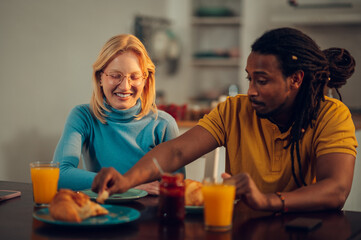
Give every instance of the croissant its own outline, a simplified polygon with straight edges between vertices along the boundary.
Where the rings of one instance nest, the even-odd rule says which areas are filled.
[[[70,222],[80,222],[85,219],[93,216],[104,215],[109,213],[107,209],[96,203],[90,200],[89,196],[81,192],[75,192],[71,190],[67,189],[60,189],[56,195],[55,195],[50,204],[49,209],[51,217],[57,220],[65,221]]]
[[[96,199],[97,202],[103,204],[104,204],[105,200],[109,197],[109,192],[106,190],[104,190],[101,194],[100,193]]]
[[[189,179],[185,179],[184,181],[185,185],[185,205],[190,206],[202,206],[204,199],[203,201],[202,187],[202,183],[200,182]]]

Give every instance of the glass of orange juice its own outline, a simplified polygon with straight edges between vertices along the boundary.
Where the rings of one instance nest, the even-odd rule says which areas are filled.
[[[209,179],[204,179],[203,184],[202,191],[204,199],[204,213],[205,229],[211,231],[229,231],[232,227],[232,223],[234,203],[235,197],[236,189],[235,185],[233,181],[229,181],[221,183],[218,183]]]
[[[53,162],[41,162],[37,161],[37,162],[30,163],[30,167],[31,175],[33,190],[33,195],[35,206],[40,207],[47,207],[57,192],[59,175],[59,163]]]

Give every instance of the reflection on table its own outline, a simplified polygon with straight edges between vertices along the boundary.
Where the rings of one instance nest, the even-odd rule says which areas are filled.
[[[126,203],[119,204],[136,209],[142,214],[139,219],[129,223],[106,227],[70,227],[48,224],[34,219],[32,215],[38,209],[33,207],[31,184],[0,181],[0,189],[20,190],[23,196],[6,201],[0,202],[0,225],[1,239],[105,239],[109,238],[120,239],[196,239],[219,240],[244,239],[361,239],[361,212],[337,211],[312,212],[308,213],[291,213],[280,215],[276,215],[272,213],[253,211],[240,202],[235,205],[232,231],[223,233],[208,232],[204,230],[203,217],[202,213],[187,213],[184,223],[176,225],[163,224],[158,221],[157,214],[158,197],[148,196],[138,200]],[[309,232],[286,230],[285,224],[298,217],[318,218],[322,220],[321,226]]]

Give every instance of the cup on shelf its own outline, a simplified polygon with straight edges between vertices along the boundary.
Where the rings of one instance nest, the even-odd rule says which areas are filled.
[[[59,163],[53,162],[40,162],[38,161],[30,163],[30,169],[32,182],[34,203],[36,207],[47,207],[57,192],[59,176]]]

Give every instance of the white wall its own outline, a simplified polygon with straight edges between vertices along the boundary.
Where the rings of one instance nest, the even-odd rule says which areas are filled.
[[[351,191],[345,204],[343,209],[345,210],[354,211],[361,211],[361,190],[360,186],[361,180],[361,158],[360,154],[358,154],[355,165],[354,174],[353,184],[351,190]],[[360,153],[361,151],[361,130],[356,131],[356,135],[359,145],[357,149],[358,153]]]
[[[53,151],[60,136],[67,116],[72,107],[78,104],[89,102],[91,93],[91,82],[92,64],[104,43],[112,36],[121,33],[133,33],[133,21],[135,14],[141,14],[149,16],[167,16],[168,0],[75,0],[1,0],[0,5],[0,105],[1,112],[0,125],[0,180],[30,181],[28,163],[37,160],[48,161],[52,159]]]

